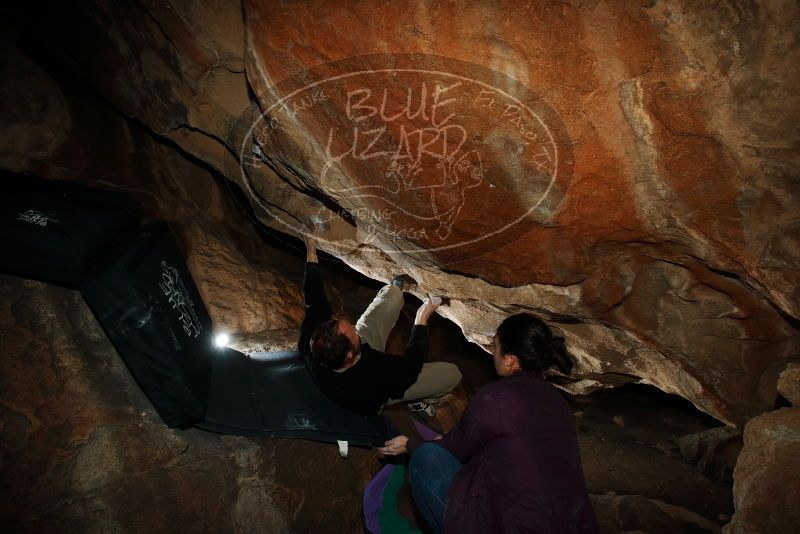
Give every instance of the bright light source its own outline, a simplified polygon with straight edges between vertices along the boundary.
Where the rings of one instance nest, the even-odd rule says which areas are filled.
[[[226,333],[221,333],[217,335],[216,335],[214,339],[214,344],[218,347],[224,347],[228,344],[230,340],[230,336]]]

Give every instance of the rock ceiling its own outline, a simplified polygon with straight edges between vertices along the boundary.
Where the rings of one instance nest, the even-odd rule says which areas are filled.
[[[98,2],[54,8],[37,23],[115,108],[240,185],[263,224],[288,234],[314,231],[324,249],[372,278],[385,280],[402,270],[420,281],[419,291],[445,294],[452,300],[443,312],[473,341],[485,345],[504,315],[525,309],[539,313],[562,332],[579,363],[575,381],[563,380],[565,388],[580,392],[637,379],[682,396],[720,420],[738,425],[773,405],[775,369],[798,354],[800,254],[800,132],[797,128],[800,81],[796,26],[799,6],[756,1],[741,7],[669,0],[621,7],[615,2],[338,2],[282,2],[217,0],[208,2],[141,2],[124,6]]]

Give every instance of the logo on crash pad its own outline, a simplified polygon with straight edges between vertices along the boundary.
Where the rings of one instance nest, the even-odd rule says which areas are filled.
[[[177,269],[167,264],[166,261],[161,261],[161,273],[162,281],[158,284],[160,289],[167,298],[172,307],[178,313],[178,320],[181,324],[184,331],[187,336],[197,338],[204,329],[195,311],[193,302],[189,296]]]
[[[57,223],[57,220],[34,209],[31,209],[24,212],[19,213],[17,218],[22,221],[40,226],[45,227],[50,223]]]
[[[238,134],[231,136],[239,150],[242,183],[252,199],[279,222],[302,234],[312,230],[319,239],[351,240],[353,248],[368,242],[387,253],[423,254],[439,265],[485,254],[523,236],[535,225],[551,222],[572,176],[572,144],[560,119],[543,98],[513,78],[481,66],[449,58],[417,54],[388,54],[357,57],[318,66],[290,77],[259,96],[258,107],[243,114]],[[294,207],[281,204],[287,197],[279,188],[265,187],[264,173],[281,176],[289,189],[299,190],[318,200],[310,217],[317,230],[297,222],[308,215],[308,205]],[[331,237],[325,233],[341,219],[357,226],[356,237]]]

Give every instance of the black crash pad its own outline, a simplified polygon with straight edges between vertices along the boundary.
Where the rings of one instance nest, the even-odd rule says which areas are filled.
[[[128,239],[108,252],[107,256],[83,278],[80,289],[93,312],[144,392],[167,425],[172,427],[185,426],[204,418],[208,395],[213,352],[211,319],[177,245],[164,222],[156,222],[141,227]]]
[[[390,436],[387,420],[380,416],[365,416],[349,412],[332,402],[316,386],[299,353],[294,352],[241,354],[233,349],[212,347],[211,319],[181,254],[165,223],[157,222],[142,227],[114,250],[83,278],[81,290],[90,307],[142,389],[167,425],[172,427],[193,425],[211,431],[239,435],[262,435],[297,438],[328,442],[343,440],[357,446],[381,445]]]
[[[218,432],[243,435],[264,435],[305,439],[325,442],[348,441],[352,446],[380,446],[390,437],[389,421],[382,416],[368,416],[352,413],[338,406],[319,390],[305,366],[302,356],[297,352],[263,352],[246,355],[231,349],[219,349],[215,354],[205,422],[196,424],[201,428]]]
[[[77,285],[82,275],[107,252],[110,246],[131,232],[139,224],[140,210],[137,204],[122,193],[94,188],[79,184],[0,170],[0,242],[4,246],[0,257],[0,270],[21,276],[70,285]]]

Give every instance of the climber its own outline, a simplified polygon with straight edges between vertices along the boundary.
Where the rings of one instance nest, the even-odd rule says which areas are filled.
[[[524,532],[597,533],[598,527],[589,499],[581,465],[577,436],[570,408],[557,389],[544,380],[544,371],[553,366],[568,375],[574,365],[566,351],[563,338],[554,335],[546,324],[531,314],[518,314],[503,320],[494,337],[493,358],[496,371],[503,378],[480,389],[471,400],[459,423],[443,437],[428,441],[398,436],[386,442],[379,452],[384,455],[412,454],[409,466],[409,477],[414,501],[430,527],[436,532],[480,533],[495,532]]]
[[[427,321],[442,301],[437,297],[425,299],[419,309],[403,357],[388,355],[384,352],[387,338],[404,304],[403,291],[411,285],[404,276],[397,276],[392,283],[383,287],[355,325],[346,318],[333,318],[331,307],[324,292],[321,271],[317,260],[316,243],[314,237],[306,237],[307,257],[303,290],[304,294],[305,314],[300,333],[299,348],[316,383],[325,394],[346,409],[363,414],[377,414],[389,403],[438,398],[455,388],[461,382],[461,373],[455,365],[443,362],[423,363],[428,349]]]

